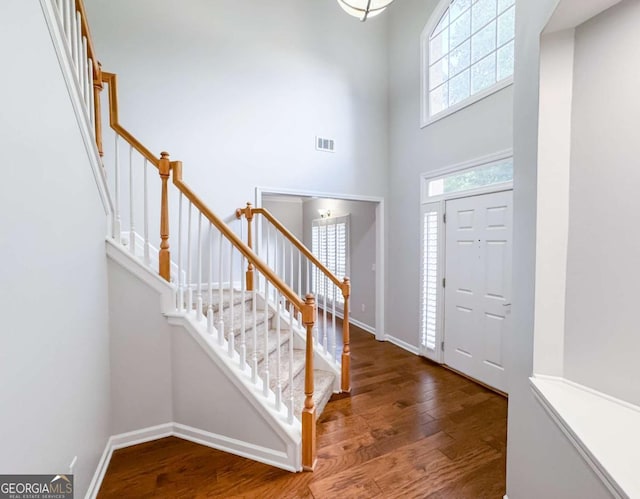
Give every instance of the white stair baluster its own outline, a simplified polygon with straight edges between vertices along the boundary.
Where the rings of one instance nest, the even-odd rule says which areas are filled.
[[[82,51],[80,68],[81,72],[82,92],[84,102],[87,110],[87,114],[89,114],[89,82],[87,68],[88,64],[88,60],[87,39],[83,35],[81,42],[81,47]]]
[[[76,26],[75,31],[76,57],[75,61],[76,65],[76,77],[79,84],[80,91],[82,92],[83,85],[82,84],[83,73],[82,68],[82,37],[81,18],[80,13],[76,11],[75,14],[75,24]]]
[[[276,399],[276,411],[281,409],[282,390],[281,375],[282,377],[281,366],[281,324],[282,302],[282,295],[276,290],[275,298],[276,308],[275,328],[276,330],[276,342],[277,346],[276,353],[276,387],[275,391]],[[293,369],[292,364],[289,369]]]
[[[223,345],[224,341],[224,329],[223,306],[224,302],[223,289],[223,237],[222,233],[219,234],[218,267],[218,281],[219,299],[218,322],[218,340],[220,345]]]
[[[121,241],[121,229],[120,206],[120,191],[119,168],[119,135],[115,134],[115,174],[114,178],[115,184],[114,188],[115,194],[115,217],[113,227],[113,237],[120,245]]]
[[[73,36],[72,32],[73,28],[73,21],[72,23],[74,9],[73,4],[73,0],[63,0],[63,19],[64,29],[66,36],[67,43],[71,54],[73,53]]]
[[[95,134],[95,99],[93,85],[93,60],[89,58],[88,61],[87,72],[87,76],[89,84],[89,90],[88,94],[89,98],[89,111],[90,127],[91,131]]]
[[[333,294],[332,301],[332,331],[330,337],[330,352],[333,360],[337,362],[336,351],[337,338],[336,319],[336,309],[337,291],[337,287],[332,283]]]
[[[304,296],[302,292],[302,252],[298,249],[297,256],[297,260],[298,284],[297,291],[298,289],[298,294],[299,298]]]
[[[246,361],[246,313],[245,309],[246,305],[245,299],[246,295],[246,282],[245,275],[243,274],[246,267],[246,260],[243,255],[241,258],[240,274],[241,288],[241,305],[242,311],[241,316],[240,339],[240,366],[244,372]]]
[[[228,346],[228,356],[233,357],[235,345],[235,340],[234,336],[235,332],[234,327],[234,306],[233,285],[234,287],[233,278],[233,266],[234,246],[230,242],[229,247],[229,294],[230,318],[229,323]]]
[[[203,319],[203,310],[202,287],[202,212],[198,209],[198,228],[197,251],[197,265],[198,279],[196,293],[196,305],[197,309],[196,316],[198,323]]]
[[[293,261],[294,257],[294,247],[292,244],[288,243],[289,249],[289,254],[290,276],[290,281],[289,285],[292,290],[296,289],[295,288],[294,263]],[[291,309],[291,313],[293,313],[293,309]],[[286,239],[285,242],[287,241]]]
[[[270,381],[269,371],[269,302],[268,298],[269,294],[269,282],[265,276],[264,283],[265,281],[264,296],[264,350],[263,363],[264,365],[263,392],[266,397],[269,391],[269,379]]]
[[[133,161],[133,155],[134,149],[130,144],[129,149],[129,244],[130,246],[129,251],[135,256],[135,234],[134,211],[134,184]]]
[[[289,389],[288,412],[288,418],[289,424],[293,424],[294,418],[294,372],[293,368],[294,362],[294,355],[293,351],[294,345],[294,316],[293,312],[289,316],[289,340],[288,344],[289,364],[290,367],[289,372]]]
[[[189,200],[188,216],[187,233],[187,265],[186,282],[187,292],[186,309],[187,313],[191,313],[193,309],[193,291],[191,283],[192,281],[192,266],[191,262],[192,258],[191,244],[192,230],[192,204]]]
[[[252,294],[252,324],[253,326],[252,330],[253,336],[253,347],[251,367],[252,371],[252,381],[255,385],[257,383],[258,359],[257,346],[258,342],[257,327],[257,301],[256,282],[259,277],[258,271],[254,271],[254,280]]]
[[[75,1],[71,1],[71,10],[69,14],[70,18],[69,42],[71,51],[73,68],[75,72],[76,80],[78,75],[77,71],[78,51],[78,47],[76,30],[77,30],[76,18]]]
[[[144,196],[143,194],[144,210],[144,262],[148,267],[150,264],[150,248],[149,233],[148,190],[148,161],[145,157],[144,164]],[[184,306],[184,301],[181,273],[180,267],[181,263],[182,233],[182,192],[179,193],[179,219],[178,252],[179,276],[178,281],[180,300],[180,305],[179,309],[182,310]]]
[[[323,343],[324,353],[328,352],[327,333],[328,335],[327,326],[327,300],[328,288],[329,282],[327,277],[322,271],[323,283],[324,283],[323,288]],[[328,240],[329,234],[328,227],[330,226],[325,226],[324,249],[324,253],[327,265],[329,263],[328,250]]]
[[[209,223],[209,242],[208,264],[209,268],[208,287],[208,297],[207,320],[207,330],[210,335],[213,335],[214,329],[213,293],[213,269],[214,263],[213,256],[214,236],[213,225]]]
[[[278,231],[275,231],[274,242],[274,249],[273,251],[274,255],[273,260],[274,264],[273,267],[277,275],[279,276],[278,269],[279,250],[278,245]]]
[[[336,328],[336,303],[338,296],[338,289],[335,284],[331,283],[333,289],[332,310],[332,331],[331,338],[332,340],[330,345],[332,358],[337,363],[336,347],[337,343],[337,336],[338,332]],[[334,264],[334,268],[330,269],[336,276],[338,272],[338,238],[337,225],[335,225],[334,234],[334,253],[335,257]]]
[[[181,190],[179,194],[178,211],[178,255],[177,259],[178,269],[178,275],[177,284],[178,288],[177,299],[177,311],[182,312],[184,308],[184,297],[182,261],[182,215],[183,195]],[[144,228],[145,250],[145,264],[149,266],[148,229],[148,207],[147,184],[147,172],[148,162],[145,158],[144,167]]]

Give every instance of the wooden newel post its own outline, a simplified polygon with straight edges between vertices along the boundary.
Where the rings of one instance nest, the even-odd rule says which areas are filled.
[[[102,141],[102,131],[101,104],[100,95],[103,88],[102,73],[101,64],[97,63],[97,70],[94,70],[93,86],[94,98],[94,104],[95,134],[96,144],[101,158],[104,155]]]
[[[342,292],[344,299],[343,330],[343,348],[341,362],[341,390],[344,392],[350,392],[351,388],[350,383],[350,342],[349,315],[350,281],[348,277],[345,277],[342,284]]]
[[[304,471],[311,471],[315,468],[316,460],[316,410],[313,399],[314,390],[313,337],[313,328],[316,321],[317,313],[315,299],[312,294],[307,294],[304,306],[302,312],[302,319],[306,329],[306,353],[305,376],[305,398],[304,407],[302,413],[302,463]]]
[[[161,209],[160,232],[161,241],[159,255],[159,273],[161,277],[170,282],[170,273],[169,228],[168,190],[168,181],[171,169],[171,164],[168,152],[162,152],[159,162],[159,173],[162,182],[161,193]]]
[[[244,215],[247,220],[248,235],[248,239],[247,243],[250,249],[253,249],[253,240],[252,221],[254,215],[252,205],[249,201],[245,209],[239,208],[236,211],[236,217],[239,219]],[[246,291],[253,291],[254,287],[254,265],[249,261],[246,274]]]

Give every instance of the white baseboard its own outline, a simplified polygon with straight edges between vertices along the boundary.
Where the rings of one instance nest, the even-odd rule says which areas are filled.
[[[418,347],[412,345],[389,334],[385,334],[383,340],[388,341],[397,346],[415,355],[419,355],[419,351]]]
[[[349,318],[349,323],[375,336],[376,334],[376,329],[364,323],[353,318]]]
[[[298,471],[294,467],[283,464],[287,457],[287,453],[270,449],[196,428],[178,423],[173,422],[124,433],[110,437],[95,472],[84,499],[96,499],[114,451],[120,449],[172,436],[195,443],[267,464],[287,471],[294,472]]]
[[[286,452],[282,452],[206,431],[178,423],[173,423],[173,436],[199,444],[270,465],[287,471],[296,472],[297,470],[292,466],[284,464],[288,457]]]
[[[349,318],[349,323],[375,336],[376,334],[376,329],[373,327],[355,319],[351,315]],[[343,320],[344,316],[343,312],[336,309],[335,316]],[[320,312],[321,308],[319,306],[318,311],[318,316],[320,316]],[[326,312],[330,313],[332,312],[329,308]]]

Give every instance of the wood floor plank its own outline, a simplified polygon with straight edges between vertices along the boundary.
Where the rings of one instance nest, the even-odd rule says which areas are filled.
[[[314,473],[291,473],[176,438],[168,438],[115,451],[98,496],[102,499],[117,498],[312,498],[359,498],[500,499],[505,493],[506,418],[507,404],[504,398],[469,380],[422,358],[416,357],[389,343],[378,342],[369,334],[352,326],[352,394],[333,396],[318,421],[318,463]]]

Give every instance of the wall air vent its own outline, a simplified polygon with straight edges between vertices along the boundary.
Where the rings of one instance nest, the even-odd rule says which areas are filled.
[[[335,142],[333,139],[329,139],[320,137],[316,137],[316,150],[326,152],[335,152]]]

